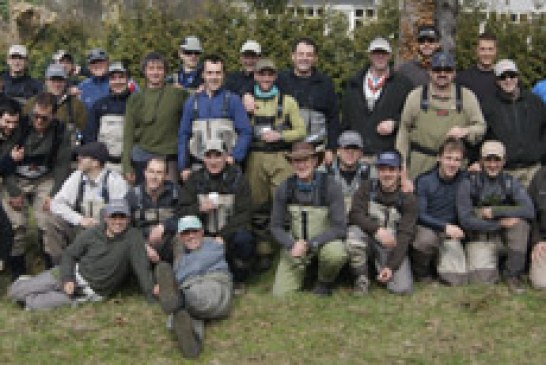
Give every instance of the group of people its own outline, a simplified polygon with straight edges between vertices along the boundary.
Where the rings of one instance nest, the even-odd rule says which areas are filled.
[[[0,264],[9,268],[13,282],[7,295],[27,309],[41,309],[109,298],[133,272],[149,302],[158,298],[185,357],[197,357],[203,348],[204,320],[225,317],[230,311],[233,293],[243,293],[249,275],[270,269],[279,253],[272,293],[279,297],[302,289],[307,275],[317,276],[313,293],[322,297],[331,295],[342,268],[347,264],[353,276],[355,295],[366,295],[373,279],[393,293],[411,294],[414,281],[440,281],[448,285],[505,281],[514,294],[525,291],[523,276],[529,266],[531,285],[546,290],[546,170],[540,166],[546,151],[546,106],[540,98],[520,85],[518,67],[512,59],[496,60],[497,42],[493,34],[483,33],[477,38],[475,66],[457,73],[453,55],[440,49],[440,35],[433,25],[418,27],[416,58],[393,69],[391,65],[392,49],[387,39],[379,37],[369,43],[367,64],[345,83],[340,104],[331,79],[316,68],[319,50],[312,38],[298,38],[292,46],[292,69],[280,72],[271,58],[263,57],[260,43],[248,39],[240,49],[241,70],[227,74],[222,57],[206,54],[197,36],[184,37],[179,47],[181,68],[170,75],[166,58],[156,51],[146,54],[140,65],[146,83],[139,88],[121,62],[110,61],[105,50],[93,49],[87,54],[88,77],[78,83],[73,55],[60,49],[46,70],[44,86],[26,74],[27,50],[23,45],[10,46],[0,105],[0,171],[3,191],[0,219],[3,241]],[[46,270],[33,278],[26,276],[26,232],[30,207],[35,217]]]

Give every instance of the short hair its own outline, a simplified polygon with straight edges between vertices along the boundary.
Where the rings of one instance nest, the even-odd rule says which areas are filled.
[[[222,66],[222,70],[224,70],[224,61],[222,57],[216,54],[210,54],[203,57],[203,70],[206,63],[207,62],[215,64],[220,63]]]
[[[153,156],[155,157],[150,158],[146,163],[145,169],[147,169],[149,166],[151,162],[158,162],[163,164],[165,168],[165,172],[167,172],[167,162],[165,158],[157,156]]]
[[[497,38],[495,34],[491,33],[491,32],[486,31],[481,33],[480,33],[477,38],[478,43],[480,40],[493,41],[496,43],[497,42]]]
[[[21,115],[21,105],[16,101],[10,98],[1,101],[0,104],[0,116],[1,118],[4,114],[13,115]]]
[[[313,47],[315,54],[319,53],[318,52],[318,48],[317,44],[312,38],[308,37],[301,37],[297,39],[296,39],[293,44],[292,47],[292,52],[295,52],[299,44],[303,44],[308,45]]]
[[[52,112],[55,113],[57,110],[57,99],[52,93],[46,92],[41,92],[36,95],[34,102],[34,106],[38,105],[41,107],[48,108],[52,108]]]
[[[440,156],[449,151],[459,151],[461,152],[463,157],[465,157],[466,153],[466,148],[463,140],[455,137],[447,137],[441,145],[439,149],[438,156]]]
[[[155,51],[150,51],[152,52],[147,53],[145,57],[142,59],[141,64],[141,71],[144,75],[145,69],[146,67],[149,62],[157,61],[158,62],[162,62],[165,69],[166,74],[169,70],[168,63],[165,57],[160,53]]]

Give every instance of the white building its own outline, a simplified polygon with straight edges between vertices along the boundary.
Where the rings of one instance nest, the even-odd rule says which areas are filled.
[[[527,22],[546,17],[546,0],[479,0],[474,2],[479,3],[483,10],[487,15],[488,18],[494,16],[500,19],[505,19],[516,23],[523,22]],[[461,2],[463,6],[469,2],[462,0]]]

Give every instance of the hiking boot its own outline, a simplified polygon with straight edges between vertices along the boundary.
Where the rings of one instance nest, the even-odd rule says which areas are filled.
[[[173,313],[183,305],[180,290],[176,282],[175,275],[169,263],[161,262],[155,266],[155,274],[156,280],[159,286],[159,293],[158,298],[163,311],[167,314]]]
[[[245,294],[246,292],[246,287],[245,283],[241,282],[234,282],[233,287],[233,294],[236,296],[241,296]]]
[[[186,358],[194,358],[198,357],[202,350],[202,344],[198,337],[194,332],[193,327],[193,322],[191,317],[186,310],[180,309],[173,315],[173,329],[177,339],[178,346],[182,354]]]
[[[369,288],[369,280],[366,275],[359,275],[355,280],[353,290],[353,294],[357,296],[364,296],[368,294]]]
[[[506,279],[506,283],[509,289],[513,294],[518,295],[524,294],[526,290],[525,291],[525,286],[522,280],[518,277],[510,277]]]
[[[317,282],[317,283],[314,288],[313,293],[314,294],[321,297],[327,297],[332,295],[332,293],[331,284],[322,282]]]

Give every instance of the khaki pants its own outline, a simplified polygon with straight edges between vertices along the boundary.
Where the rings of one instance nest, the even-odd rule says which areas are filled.
[[[514,168],[510,169],[506,168],[503,170],[515,178],[526,188],[528,188],[532,179],[535,174],[541,167],[540,163],[539,163],[526,167],[518,168]]]
[[[316,255],[318,259],[318,281],[325,283],[333,283],[337,277],[339,272],[347,260],[347,253],[343,242],[335,240],[327,243],[318,248],[318,252],[314,251],[309,251],[305,257],[292,257],[289,251],[285,249],[282,250],[278,267],[276,273],[273,288],[273,295],[280,296],[292,293],[301,289],[304,281],[306,268]]]
[[[82,229],[80,226],[74,226],[58,216],[51,214],[47,216],[46,223],[46,229],[44,235],[44,251],[51,256],[52,261],[54,265],[60,264],[61,255],[64,249],[73,242],[76,236]]]
[[[251,152],[247,160],[246,173],[251,190],[252,203],[254,208],[253,221],[253,232],[257,241],[256,249],[259,256],[270,255],[274,252],[272,241],[268,228],[270,215],[271,205],[276,188],[292,174],[292,169],[285,157],[285,152]]]
[[[546,255],[543,255],[532,261],[531,263],[529,275],[532,286],[537,289],[546,290]]]
[[[49,174],[45,176],[34,180],[17,177],[17,185],[24,193],[26,198],[31,197],[32,204],[30,207],[30,201],[26,199],[22,211],[15,211],[8,203],[9,195],[4,192],[3,204],[6,212],[11,222],[14,234],[14,242],[11,253],[12,256],[22,256],[25,252],[27,227],[29,220],[29,207],[33,211],[35,220],[38,227],[42,232],[46,231],[46,223],[47,217],[51,213],[48,211],[44,211],[43,206],[46,199],[50,194],[54,182],[52,177]]]
[[[503,229],[499,232],[486,234],[482,233],[470,237],[471,241],[467,243],[465,247],[467,258],[469,278],[469,282],[488,283],[496,283],[499,279],[498,255],[506,253],[506,260],[502,273],[504,277],[517,277],[523,273],[525,266],[528,239],[530,228],[529,224],[525,221],[521,221],[510,228]]]
[[[437,255],[438,258],[437,269],[439,277],[442,281],[450,285],[461,285],[467,283],[467,269],[465,252],[461,241],[453,239],[449,239],[443,234],[422,226],[418,226],[416,235],[413,243],[412,266],[416,276],[424,277],[430,275],[428,271],[431,263]]]

